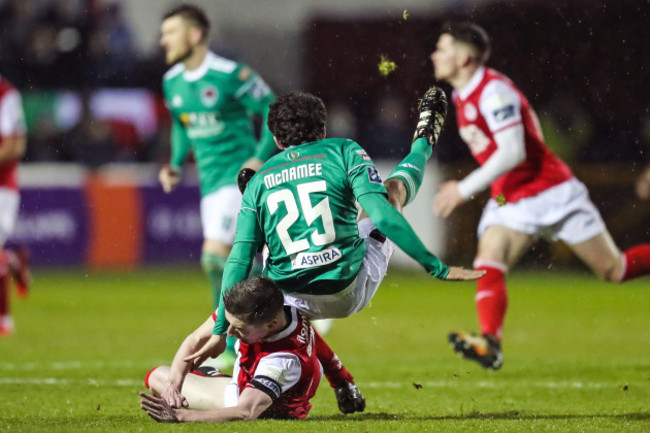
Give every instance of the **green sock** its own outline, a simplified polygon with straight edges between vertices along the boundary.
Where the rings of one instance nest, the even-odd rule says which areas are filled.
[[[411,151],[398,165],[391,173],[388,178],[398,178],[402,179],[407,191],[407,197],[406,204],[410,203],[415,197],[422,183],[427,162],[432,153],[432,147],[428,145],[427,141],[423,138],[418,138],[413,142]]]
[[[220,299],[221,288],[225,264],[227,259],[218,255],[204,252],[201,257],[201,264],[204,271],[208,278],[212,290],[214,306],[215,310],[218,307]]]

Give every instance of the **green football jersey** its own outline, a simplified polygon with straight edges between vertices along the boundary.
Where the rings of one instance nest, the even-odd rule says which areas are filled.
[[[234,184],[241,165],[253,155],[265,161],[275,150],[274,140],[266,125],[269,105],[275,98],[266,83],[256,73],[246,66],[208,52],[200,67],[188,72],[182,63],[175,65],[164,75],[163,86],[166,102],[172,116],[172,148],[171,167],[181,169],[190,149],[193,150],[197,166],[202,197],[226,185]],[[259,144],[255,137],[251,117],[253,113],[263,116],[262,134]]]
[[[337,292],[352,282],[359,271],[365,252],[365,243],[358,233],[356,199],[367,193],[387,194],[375,165],[365,151],[356,142],[346,139],[330,138],[292,147],[269,159],[250,182],[244,194],[241,212],[255,212],[259,230],[251,230],[248,235],[238,229],[235,241],[266,243],[269,251],[265,272],[283,291],[324,294]],[[254,233],[263,233],[263,239],[245,239],[244,236],[261,236]]]

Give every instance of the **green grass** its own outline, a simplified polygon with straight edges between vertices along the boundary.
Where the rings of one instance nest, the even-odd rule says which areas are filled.
[[[472,283],[444,283],[427,278],[424,272],[403,273],[391,272],[369,308],[350,318],[337,321],[326,338],[353,374],[367,398],[366,412],[346,417],[338,413],[333,393],[325,384],[318,391],[308,420],[300,422],[262,421],[229,425],[158,425],[137,407],[144,374],[155,365],[168,364],[182,338],[204,320],[210,312],[210,294],[198,269],[173,268],[117,273],[102,273],[37,271],[33,292],[28,299],[13,302],[17,333],[0,341],[0,432],[153,431],[344,431],[473,431],[495,432],[546,431],[650,431],[650,285],[647,278],[620,286],[609,285],[578,273],[540,272],[518,272],[510,278],[510,305],[505,332],[505,366],[498,372],[485,371],[475,364],[455,358],[445,342],[448,330],[476,328]]]

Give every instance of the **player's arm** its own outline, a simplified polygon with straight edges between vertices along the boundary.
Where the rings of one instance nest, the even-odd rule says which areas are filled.
[[[406,220],[387,200],[382,194],[374,193],[368,193],[358,197],[358,202],[371,219],[374,225],[384,234],[390,234],[389,238],[406,253],[420,264],[434,277],[441,279],[445,279],[449,272],[449,267],[440,260],[427,249]]]
[[[423,266],[430,275],[439,279],[452,281],[461,280],[473,280],[484,276],[484,271],[479,271],[454,267],[449,267],[428,250],[406,220],[386,199],[383,195],[375,193],[369,193],[358,197],[359,204],[382,233],[390,233],[390,239],[407,254]]]
[[[268,128],[267,124],[269,109],[269,105],[276,99],[270,88],[262,78],[256,73],[246,66],[241,66],[234,75],[238,81],[238,88],[234,96],[249,112],[259,115],[262,119],[261,130],[261,135],[254,156],[245,163],[241,168],[250,168],[257,170],[261,167],[262,163],[272,156],[277,149],[275,142],[271,133]]]
[[[166,423],[195,422],[217,423],[235,421],[251,421],[256,419],[274,402],[266,393],[254,388],[245,388],[239,397],[237,405],[233,407],[217,409],[205,411],[196,410],[176,409],[169,406],[164,399],[160,398],[141,392],[141,408],[150,416],[157,421]]]
[[[187,374],[193,365],[185,361],[188,356],[202,348],[212,335],[212,330],[214,326],[214,320],[211,316],[201,325],[184,339],[176,353],[172,362],[166,385],[161,395],[163,399],[169,406],[174,408],[187,407],[188,403],[181,393],[183,383]]]
[[[0,135],[2,138],[0,144],[0,166],[13,163],[18,161],[24,156],[26,149],[26,131],[20,94],[15,90],[11,90],[4,95],[0,107]]]

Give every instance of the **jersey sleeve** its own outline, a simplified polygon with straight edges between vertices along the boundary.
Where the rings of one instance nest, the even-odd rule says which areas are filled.
[[[344,161],[344,165],[347,172],[347,176],[352,186],[353,191],[357,199],[364,194],[373,193],[388,194],[384,186],[379,172],[370,157],[364,149],[354,141],[347,140],[343,151]]]
[[[262,123],[260,139],[254,156],[265,162],[277,149],[275,142],[271,133],[268,128],[267,124],[269,109],[269,104],[275,100],[275,96],[270,88],[262,78],[254,71],[247,66],[240,64],[233,74],[234,86],[235,89],[234,98],[240,102],[249,112],[254,113],[262,117]]]
[[[267,394],[274,401],[280,397],[285,392],[298,383],[302,373],[302,368],[299,359],[295,354],[284,352],[276,352],[263,357],[260,361],[255,371],[255,375],[246,387],[253,387]]]
[[[521,108],[521,99],[518,93],[511,87],[501,80],[494,80],[487,84],[482,93],[479,102],[479,109],[489,128],[492,133],[496,133],[518,124],[522,123]]]
[[[4,97],[0,101],[0,136],[9,136],[26,134],[26,127],[24,115],[22,107],[22,100],[18,91],[12,89],[5,93]]]
[[[249,275],[254,261],[255,255],[258,250],[264,243],[264,236],[258,222],[257,211],[252,203],[254,198],[251,192],[253,188],[249,187],[245,191],[237,221],[237,228],[233,247],[227,260],[222,283],[221,295],[213,333],[216,335],[225,335],[229,325],[225,317],[225,310],[223,306],[223,294],[231,290],[234,285],[243,280]]]
[[[175,112],[171,108],[171,101],[166,97],[169,95],[169,91],[165,82],[163,82],[163,88],[165,96],[165,103],[170,113],[172,121],[171,136],[171,159],[170,163],[171,167],[179,171],[182,167],[186,158],[191,148],[191,142],[187,136],[186,132],[181,120]]]

